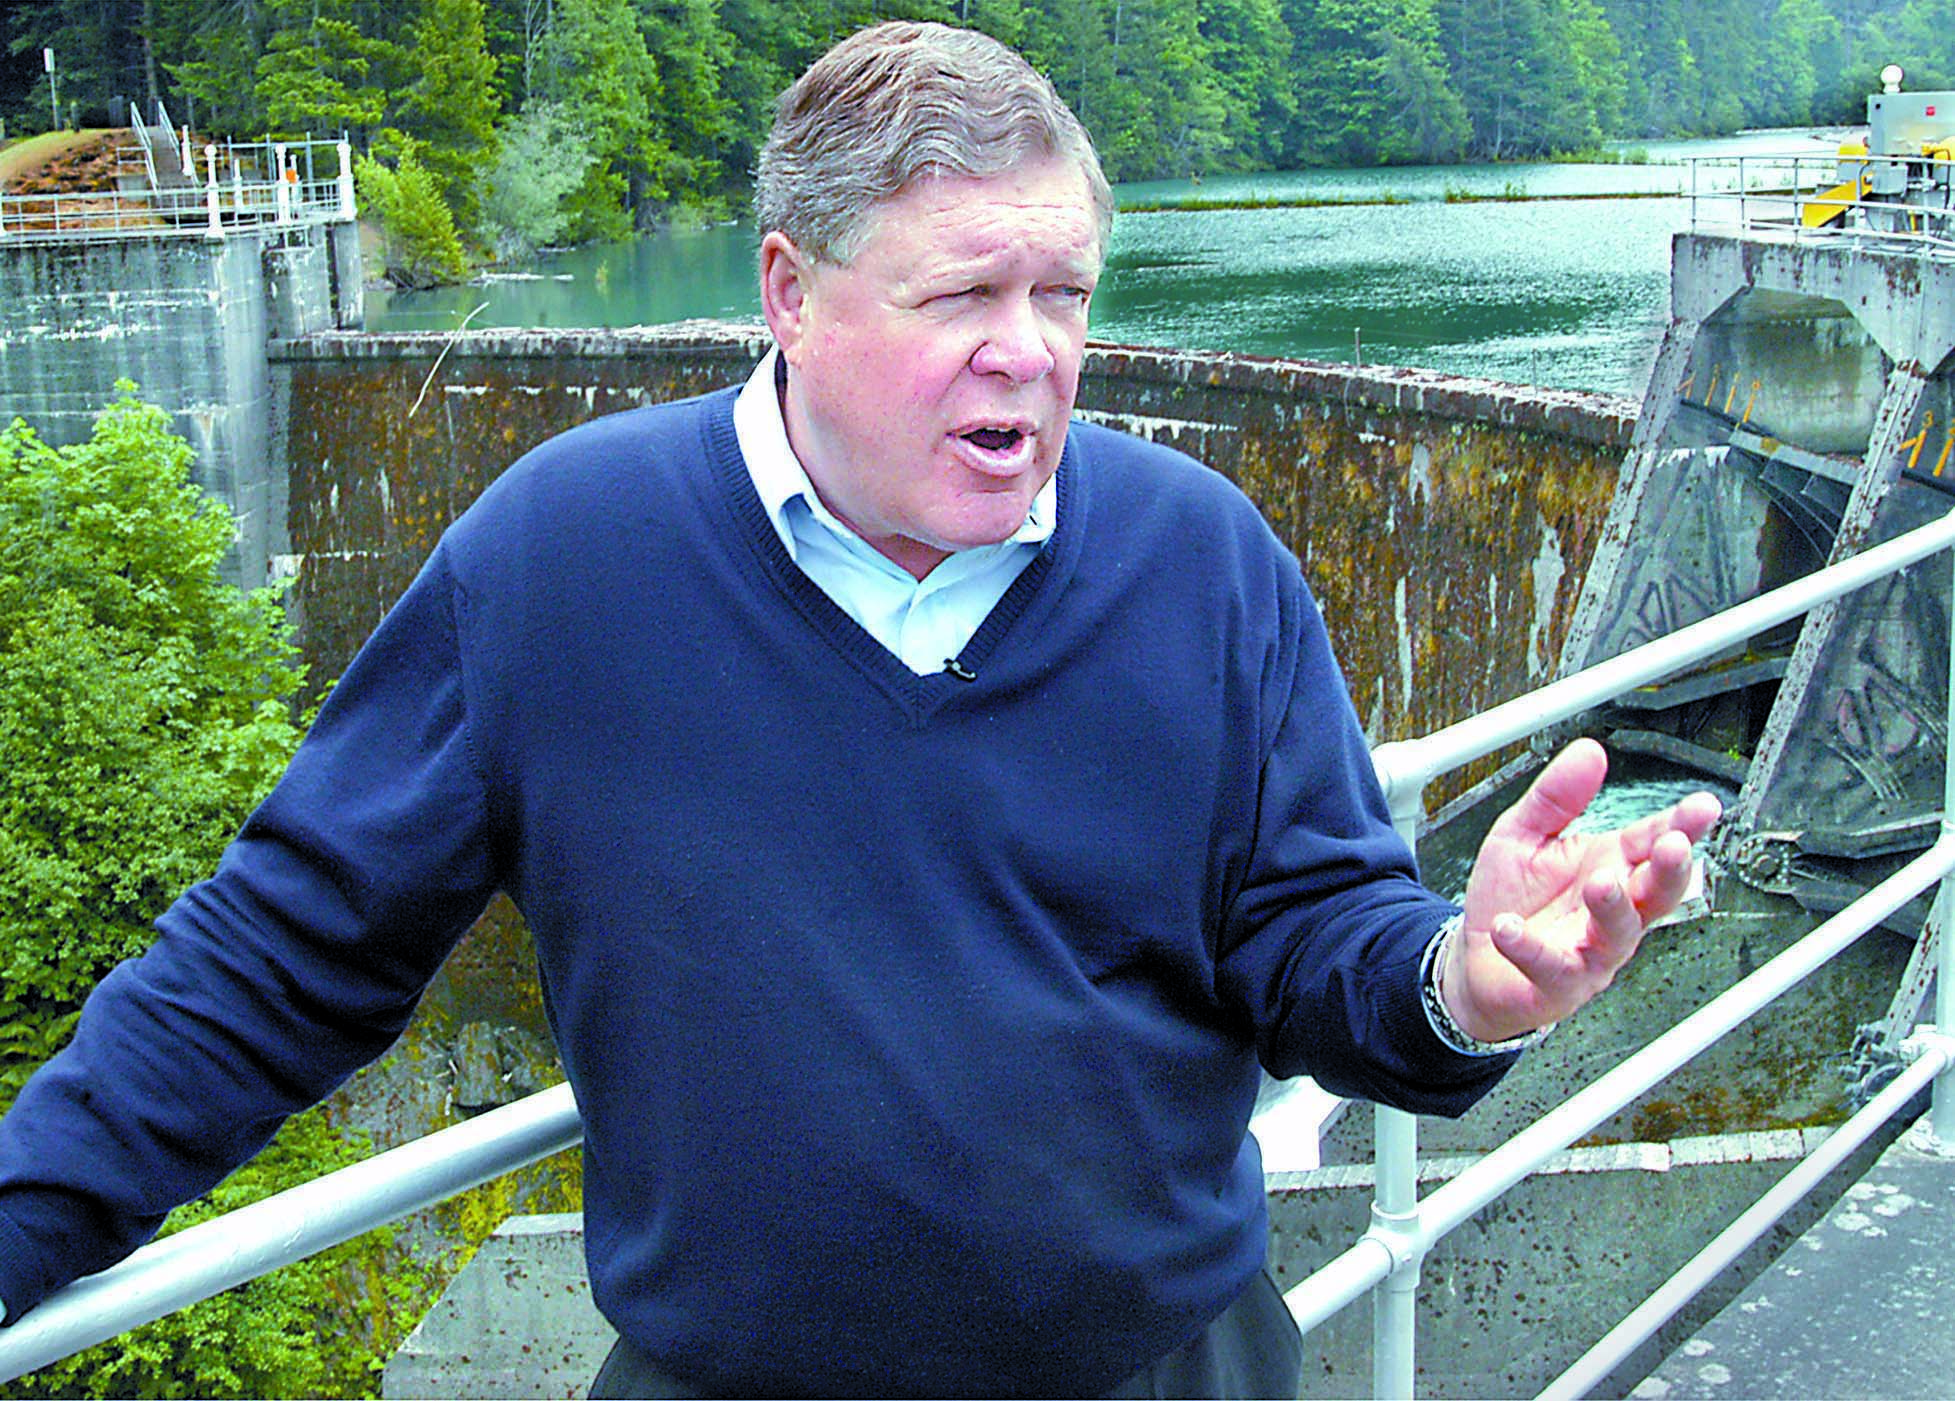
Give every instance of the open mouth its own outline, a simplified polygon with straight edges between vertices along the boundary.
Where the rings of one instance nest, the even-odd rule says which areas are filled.
[[[991,451],[1003,451],[1015,447],[1024,435],[1020,431],[1013,429],[985,427],[972,430],[961,435],[966,440],[981,448]]]

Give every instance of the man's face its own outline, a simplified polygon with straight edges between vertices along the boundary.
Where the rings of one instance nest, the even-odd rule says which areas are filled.
[[[1103,253],[1086,182],[1074,163],[1052,158],[988,178],[941,176],[921,180],[873,211],[862,250],[848,267],[813,260],[776,231],[762,245],[763,300],[770,326],[789,366],[784,411],[790,442],[826,507],[874,547],[920,579],[950,552],[1006,539],[1022,524],[1034,497],[1057,468],[1078,381],[1090,301]]]

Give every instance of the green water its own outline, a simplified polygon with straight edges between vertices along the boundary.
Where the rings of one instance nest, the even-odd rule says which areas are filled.
[[[1667,312],[1670,239],[1688,220],[1679,156],[1832,147],[1838,134],[1778,133],[1650,147],[1651,164],[1544,164],[1299,172],[1127,185],[1116,190],[1121,204],[1197,199],[1402,200],[1321,207],[1130,212],[1117,217],[1107,273],[1094,300],[1092,335],[1121,343],[1419,367],[1518,382],[1639,395]],[[659,324],[694,318],[758,320],[752,234],[742,225],[664,232],[627,243],[547,254],[515,276],[417,294],[368,293],[367,324],[371,330],[446,330],[458,326],[578,327]],[[1463,192],[1485,197],[1522,192],[1531,200],[1448,201]]]

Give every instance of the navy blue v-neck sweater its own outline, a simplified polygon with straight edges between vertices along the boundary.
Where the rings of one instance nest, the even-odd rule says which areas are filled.
[[[535,932],[547,1008],[584,1116],[587,1247],[597,1301],[614,1324],[672,1372],[711,1389],[752,1393],[1094,1393],[1187,1339],[1241,1291],[1263,1262],[1266,1226],[1258,1152],[1245,1131],[1262,1065],[1419,1110],[1459,1112],[1509,1063],[1456,1056],[1434,1038],[1417,1003],[1417,957],[1451,907],[1421,889],[1378,795],[1367,750],[1298,567],[1232,485],[1177,453],[1076,423],[1059,472],[1059,528],[961,654],[975,680],[911,674],[796,570],[768,522],[737,454],[729,393],[599,420],[531,452],[456,523],[337,687],[291,769],[221,862],[165,915],[154,951],[112,973],[90,1002],[73,1047],[33,1081],[0,1131],[0,1295],[16,1313],[74,1274],[103,1266],[392,1040],[451,945],[498,887],[510,892]]]

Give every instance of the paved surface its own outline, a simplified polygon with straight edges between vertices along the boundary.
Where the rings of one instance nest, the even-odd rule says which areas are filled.
[[[1862,1180],[1711,1322],[1631,1392],[1637,1398],[1937,1398],[1955,1395],[1955,1159],[1925,1153],[1919,1125],[1891,1145]]]

